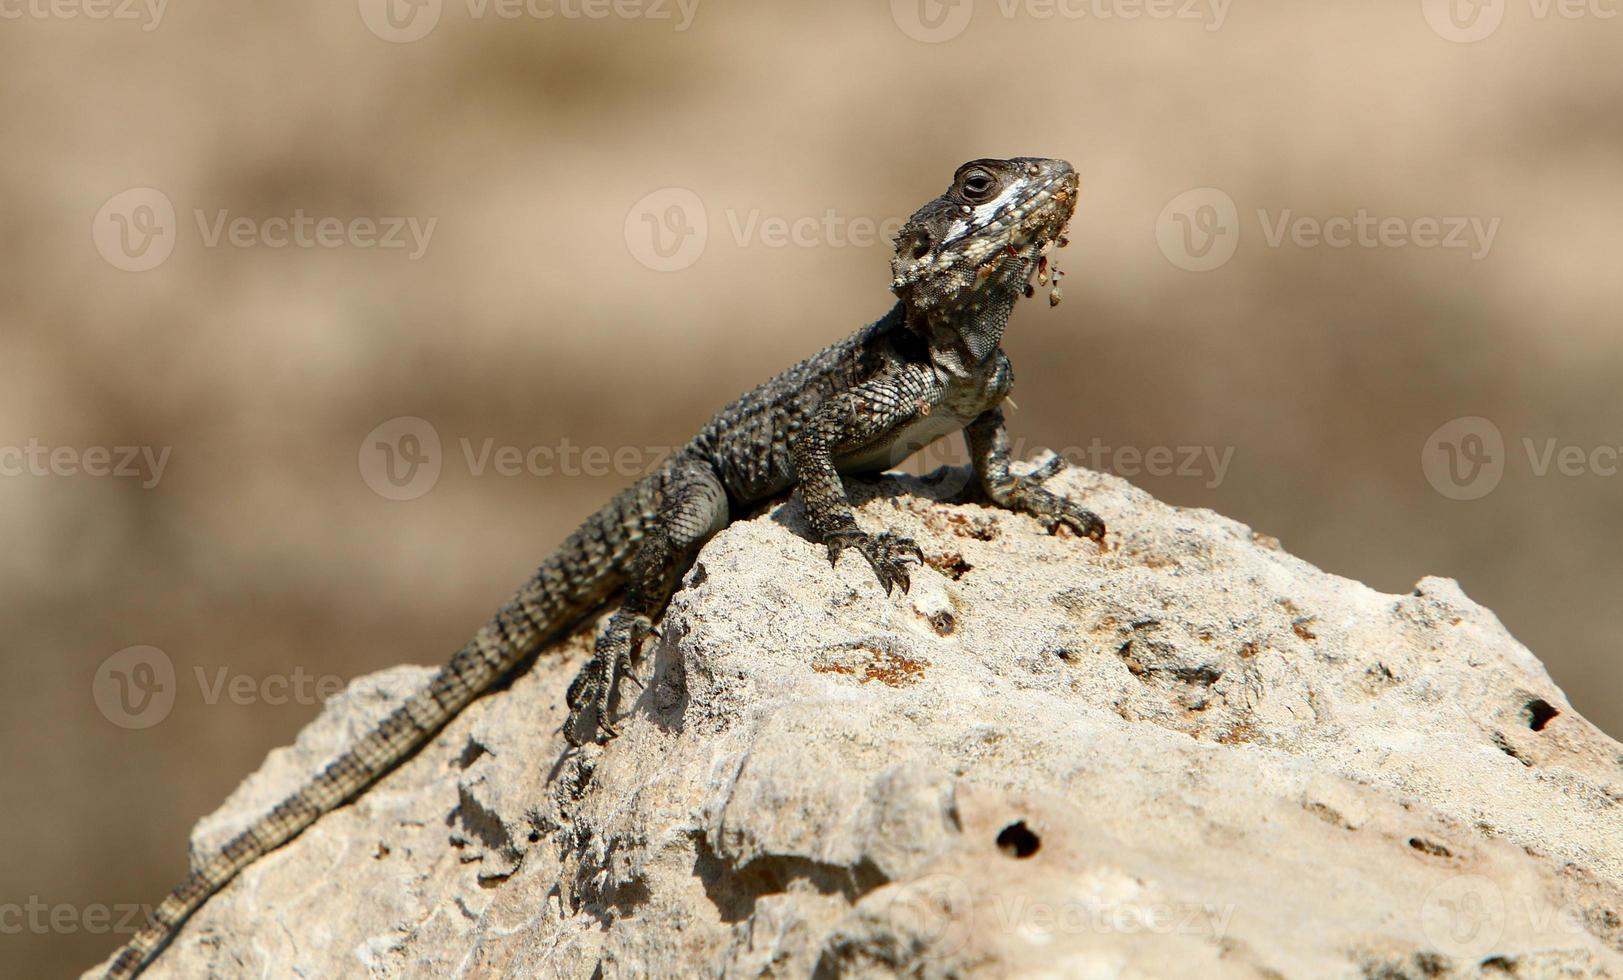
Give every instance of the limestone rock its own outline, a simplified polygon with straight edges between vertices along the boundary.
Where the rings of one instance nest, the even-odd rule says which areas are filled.
[[[946,470],[857,488],[861,522],[915,537],[928,556],[907,595],[886,596],[854,552],[832,569],[791,501],[731,527],[705,547],[643,659],[644,689],[625,685],[621,737],[604,747],[565,752],[563,692],[588,650],[585,630],[451,724],[433,743],[362,797],[254,865],[195,916],[149,977],[721,976],[1410,977],[1575,977],[1623,975],[1623,748],[1577,715],[1534,657],[1450,580],[1425,578],[1407,595],[1387,595],[1311,567],[1246,527],[1207,511],[1169,508],[1119,479],[1072,469],[1050,483],[1099,511],[1109,525],[1108,551],[1019,515],[953,500],[967,476]],[[211,848],[288,793],[432,672],[404,667],[358,681],[195,830],[194,848]]]

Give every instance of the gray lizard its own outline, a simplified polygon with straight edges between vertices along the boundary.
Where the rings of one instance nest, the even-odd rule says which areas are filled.
[[[458,713],[544,645],[565,635],[622,588],[624,598],[597,638],[594,654],[568,690],[564,735],[573,747],[614,737],[610,703],[679,580],[705,541],[750,505],[799,487],[812,532],[834,562],[847,548],[863,556],[886,591],[909,588],[909,568],[924,557],[915,543],[890,532],[872,533],[858,527],[840,475],[883,471],[940,437],[963,429],[982,492],[995,504],[1037,516],[1052,528],[1062,524],[1101,543],[1106,529],[1098,517],[1041,486],[1055,467],[1022,478],[1011,474],[1002,403],[1013,385],[1011,367],[999,345],[1014,303],[1050,277],[1046,253],[1060,244],[1075,206],[1079,179],[1070,164],[1056,159],[973,160],[958,169],[948,190],[915,213],[898,234],[891,287],[899,300],[884,317],[738,398],[657,469],[587,519],[423,690],[409,698],[361,741],[202,864],[161,903],[111,963],[108,978],[133,978],[170,941],[189,916],[247,865],[295,836],[321,816],[353,798],[428,741]]]

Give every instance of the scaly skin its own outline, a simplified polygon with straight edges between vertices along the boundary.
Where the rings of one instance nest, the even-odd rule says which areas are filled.
[[[1063,160],[976,160],[959,168],[948,191],[916,212],[899,234],[893,269],[897,304],[881,319],[738,398],[656,472],[639,481],[587,520],[433,679],[365,738],[192,873],[112,961],[109,980],[133,977],[171,940],[188,917],[246,866],[358,794],[427,742],[466,706],[541,647],[561,637],[624,587],[623,601],[597,639],[593,657],[570,687],[565,737],[574,746],[614,737],[609,704],[680,578],[706,540],[751,505],[798,486],[814,534],[835,562],[846,549],[864,556],[885,590],[910,588],[910,568],[923,557],[915,542],[888,532],[872,533],[858,527],[840,475],[883,471],[941,436],[964,430],[977,476],[989,500],[1101,541],[1106,530],[1098,517],[1041,486],[1053,469],[1022,478],[1012,476],[1001,404],[1012,385],[1012,370],[999,345],[1013,305],[1031,292],[1030,277],[1046,279],[1045,254],[1062,236],[1075,205],[1078,178]]]

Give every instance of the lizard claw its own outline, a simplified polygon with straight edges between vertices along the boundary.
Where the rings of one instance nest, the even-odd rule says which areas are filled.
[[[611,722],[611,702],[620,680],[629,679],[643,687],[632,668],[634,658],[647,638],[657,634],[650,619],[643,615],[626,613],[623,609],[612,618],[597,642],[594,656],[581,671],[569,688],[566,699],[570,712],[564,727],[565,739],[578,748],[587,741],[605,742],[620,734]]]
[[[1000,496],[998,502],[1003,506],[1030,514],[1038,518],[1051,533],[1064,526],[1096,542],[1103,548],[1107,529],[1105,523],[1096,514],[1045,488],[1040,483],[1068,466],[1063,458],[1055,456],[1028,475],[1017,479]]]
[[[1064,513],[1054,515],[1050,530],[1054,530],[1062,524],[1102,545],[1107,532],[1106,525],[1097,515],[1090,511],[1067,503]]]
[[[856,548],[872,566],[880,584],[888,596],[897,585],[905,595],[910,589],[909,561],[922,564],[924,556],[921,548],[912,540],[889,532],[873,535],[854,529],[831,536],[827,543],[831,560],[836,563],[840,554],[846,547]]]
[[[568,718],[563,727],[564,738],[573,746],[578,747],[593,739],[599,729],[613,733],[605,718],[600,717],[596,709],[600,691],[606,683],[604,659],[594,656],[581,670],[569,687],[566,696],[566,703],[570,709]]]

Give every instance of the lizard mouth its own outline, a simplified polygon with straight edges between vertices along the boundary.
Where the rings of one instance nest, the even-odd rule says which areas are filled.
[[[1024,217],[1014,223],[1010,233],[1007,254],[1022,265],[1024,273],[1024,295],[1030,299],[1039,287],[1049,288],[1049,306],[1057,306],[1062,298],[1060,280],[1064,274],[1058,267],[1051,254],[1053,250],[1067,246],[1068,222],[1074,213],[1079,187],[1078,175],[1067,165],[1063,165],[1063,170],[1034,192]]]
[[[1022,219],[1018,220],[1011,232],[1011,244],[1024,245],[1036,244],[1043,249],[1064,235],[1065,229],[1074,212],[1079,186],[1079,180],[1074,170],[1066,166],[1065,170],[1037,188],[1023,209],[1025,213]]]

